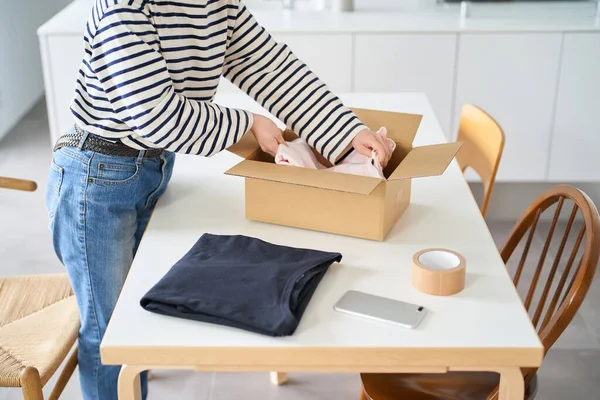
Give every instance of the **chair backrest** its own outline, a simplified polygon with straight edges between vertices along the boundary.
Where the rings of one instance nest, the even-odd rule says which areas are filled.
[[[34,181],[11,178],[3,177],[0,176],[0,189],[3,188],[18,190],[29,191],[34,191],[37,189],[37,185]]]
[[[505,137],[503,131],[497,122],[483,110],[472,104],[465,104],[462,109],[460,119],[458,131],[457,140],[464,143],[456,158],[463,172],[470,167],[479,175],[482,181],[484,189],[484,197],[481,206],[482,216],[486,215],[490,200],[498,168],[504,148]]]
[[[501,251],[501,255],[510,271],[513,254],[518,259],[513,277],[514,284],[523,297],[524,304],[530,315],[546,351],[555,343],[574,317],[585,297],[591,284],[600,256],[600,219],[597,208],[585,193],[571,186],[559,185],[547,191],[534,201],[516,224]],[[553,217],[547,220],[541,217],[546,213]],[[540,254],[534,258],[530,257],[534,252]],[[561,216],[569,216],[566,220]]]

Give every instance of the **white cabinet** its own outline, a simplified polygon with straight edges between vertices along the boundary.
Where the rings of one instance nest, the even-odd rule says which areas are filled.
[[[355,40],[354,67],[354,91],[361,92],[425,92],[429,99],[442,127],[447,136],[451,136],[449,132],[452,108],[457,34],[357,34]]]
[[[291,34],[273,33],[273,36],[278,42],[287,44],[298,58],[305,62],[311,70],[335,92],[350,92],[352,79],[351,75],[352,55],[352,36],[349,34],[313,34],[309,33],[301,34]],[[239,89],[223,78],[219,86],[219,92],[239,92]]]
[[[73,118],[70,110],[70,106],[74,93],[78,73],[84,52],[82,36],[60,35],[55,36],[42,36],[40,40],[44,70],[44,78],[47,107],[48,111],[52,144],[67,130],[73,126]]]
[[[351,92],[352,77],[352,36],[349,34],[290,34],[274,33],[273,36],[280,42],[287,44],[298,58],[305,62],[328,86],[333,92]]]
[[[600,33],[567,33],[564,38],[562,62],[561,66],[551,151],[550,160],[549,179],[553,181],[600,181]]]
[[[500,123],[506,135],[505,149],[497,177],[498,181],[542,181],[547,179],[548,156],[555,96],[560,58],[561,33],[511,33],[509,34],[461,34],[457,67],[456,96],[453,127],[457,125],[460,109],[464,103],[472,103],[484,109]]]
[[[286,44],[335,92],[426,92],[442,128],[450,140],[454,140],[461,106],[466,103],[476,104],[491,114],[502,126],[506,135],[506,144],[497,179],[504,182],[585,181],[600,181],[600,30],[588,20],[572,20],[567,26],[558,20],[541,26],[539,17],[531,17],[532,26],[525,20],[509,26],[502,20],[493,19],[477,21],[477,31],[470,23],[464,28],[438,16],[426,16],[407,25],[386,14],[349,13],[335,14],[291,12],[283,13],[257,9],[261,22],[276,40]],[[72,125],[72,117],[69,109],[83,52],[83,31],[90,7],[90,0],[76,0],[39,29],[51,135],[54,140]],[[217,92],[241,92],[234,86],[223,79]],[[476,178],[467,172],[468,179]]]

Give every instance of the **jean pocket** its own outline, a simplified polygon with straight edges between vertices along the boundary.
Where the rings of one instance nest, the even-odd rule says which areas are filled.
[[[97,184],[104,185],[117,185],[130,183],[136,179],[139,173],[139,166],[135,163],[128,164],[122,163],[110,163],[100,162],[97,167],[96,178],[92,180]]]
[[[51,220],[54,217],[58,203],[60,195],[63,180],[64,172],[63,168],[57,165],[54,160],[51,163],[51,165],[48,177],[48,182],[46,190],[46,205],[49,216]]]

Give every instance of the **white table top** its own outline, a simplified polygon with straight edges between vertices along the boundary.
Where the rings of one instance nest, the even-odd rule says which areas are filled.
[[[110,363],[143,363],[145,350],[154,347],[187,349],[230,348],[258,348],[453,349],[513,349],[541,356],[541,345],[506,271],[490,234],[456,162],[441,176],[413,180],[412,203],[383,243],[248,221],[244,217],[244,179],[223,175],[225,170],[241,160],[236,156],[224,151],[211,159],[189,156],[178,156],[174,175],[168,190],[158,204],[142,242],[102,344],[103,361]],[[142,309],[138,301],[205,232],[217,234],[243,234],[279,244],[343,253],[343,263],[333,265],[316,291],[295,334],[284,338],[273,338],[236,329],[153,314]],[[450,297],[434,297],[416,291],[410,284],[412,254],[427,247],[446,247],[463,254],[467,261],[467,281],[465,291]],[[431,311],[419,328],[412,330],[342,314],[333,310],[334,303],[350,288],[425,306]],[[340,95],[348,106],[424,114],[415,142],[419,145],[443,142],[445,138],[425,95],[421,94],[356,94]],[[257,111],[262,109],[249,98],[239,95],[221,95],[216,102]]]

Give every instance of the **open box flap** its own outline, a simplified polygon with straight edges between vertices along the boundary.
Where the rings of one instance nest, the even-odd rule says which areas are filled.
[[[257,151],[260,147],[257,141],[251,131],[248,131],[240,140],[228,148],[226,150],[243,158],[248,158]]]
[[[422,146],[413,148],[410,152],[391,175],[387,180],[396,180],[441,175],[455,156],[463,143],[461,142]]]
[[[352,108],[352,110],[364,124],[374,131],[378,130],[381,126],[387,128],[387,136],[393,140],[407,151],[412,147],[412,143],[417,133],[422,117],[421,115],[415,114],[399,113],[357,108]]]
[[[317,170],[279,165],[260,161],[248,160],[244,160],[224,173],[230,175],[279,182],[343,192],[368,195],[384,180],[376,178],[354,175],[337,173],[324,170]]]

